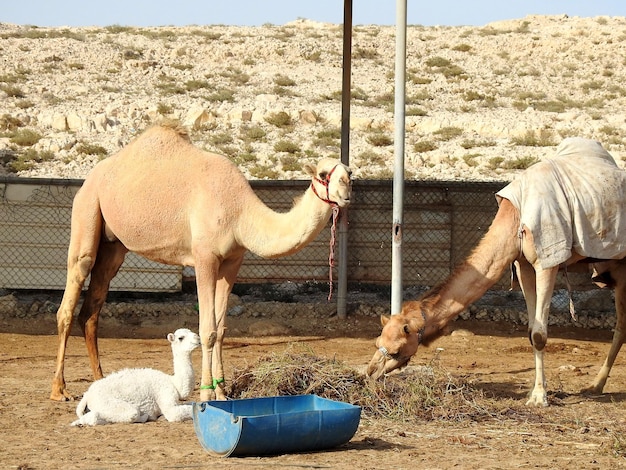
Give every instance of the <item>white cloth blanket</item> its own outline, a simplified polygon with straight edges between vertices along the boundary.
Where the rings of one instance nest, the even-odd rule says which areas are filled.
[[[496,194],[498,203],[505,197],[520,211],[521,225],[532,233],[541,267],[545,269],[559,265],[569,259],[573,251],[587,257],[602,259],[620,259],[626,257],[626,172],[618,168],[613,158],[597,141],[580,138],[566,138],[557,148],[556,155],[531,166],[512,182]]]

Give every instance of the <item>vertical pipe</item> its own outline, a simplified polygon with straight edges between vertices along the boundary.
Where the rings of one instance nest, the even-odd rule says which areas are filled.
[[[349,165],[350,114],[351,84],[351,60],[352,38],[352,0],[344,0],[343,46],[342,104],[341,133],[341,160],[343,164]],[[348,237],[348,213],[346,209],[343,209],[340,217],[338,229],[338,243],[339,259],[338,276],[337,299],[337,313],[339,318],[346,318],[347,314],[347,267],[348,259],[347,255]]]
[[[405,120],[405,91],[406,57],[407,5],[407,0],[396,0],[396,40],[395,63],[395,90],[394,113],[395,122],[394,149],[393,205],[392,250],[391,309],[391,315],[400,313],[402,305],[403,284],[402,275],[402,233],[404,186]]]

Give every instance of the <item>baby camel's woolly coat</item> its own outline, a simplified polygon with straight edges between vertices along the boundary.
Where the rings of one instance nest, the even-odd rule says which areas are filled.
[[[194,388],[195,381],[191,358],[191,352],[201,344],[199,336],[187,329],[178,329],[174,334],[170,333],[167,338],[171,345],[174,358],[174,375],[169,375],[159,370],[144,368],[123,369],[94,382],[89,388],[78,405],[76,411],[78,418],[72,425],[98,425],[110,423],[142,423],[156,420],[162,415],[169,421],[182,421],[192,418],[192,404],[181,404],[180,400],[187,398]]]

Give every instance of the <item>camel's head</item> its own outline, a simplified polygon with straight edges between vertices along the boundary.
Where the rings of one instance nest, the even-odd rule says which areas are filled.
[[[173,351],[189,352],[189,353],[201,345],[201,341],[199,335],[186,328],[181,329],[177,329],[174,333],[168,333],[167,338],[171,345]]]
[[[352,181],[350,168],[340,162],[339,160],[331,158],[322,158],[315,167],[309,164],[304,166],[304,170],[312,177],[311,187],[317,196],[324,201],[332,205],[336,205],[341,208],[346,207],[350,204],[351,200]]]
[[[426,321],[424,316],[418,317],[412,316],[404,312],[397,315],[387,316],[381,316],[381,321],[383,328],[381,334],[376,340],[376,347],[378,348],[370,362],[367,371],[367,375],[377,379],[387,373],[405,366],[416,352],[419,346],[422,342]]]

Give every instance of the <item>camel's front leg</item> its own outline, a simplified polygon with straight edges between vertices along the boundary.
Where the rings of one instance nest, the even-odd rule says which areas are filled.
[[[535,363],[535,382],[529,394],[529,398],[526,403],[527,406],[541,406],[548,407],[547,394],[547,383],[545,377],[543,355],[543,350],[539,350],[534,347],[533,348]]]
[[[222,355],[224,338],[226,329],[226,320],[229,296],[237,276],[240,267],[243,260],[243,256],[233,259],[225,260],[220,267],[216,290],[215,309],[217,328],[217,336],[213,353],[212,363],[213,369],[212,369],[216,398],[221,401],[226,399],[225,389],[223,359]]]
[[[217,334],[215,330],[211,331],[212,327],[203,325],[202,316],[200,318],[200,328],[199,328],[202,346],[202,372],[200,386],[200,401],[206,401],[215,399],[215,386],[212,374],[212,358],[214,346],[217,338]]]
[[[518,269],[518,277],[525,299],[528,315],[528,326],[529,338],[533,348],[535,364],[535,380],[526,405],[533,406],[548,406],[543,354],[543,350],[547,341],[547,326],[551,297],[558,269],[544,270],[538,269],[537,273],[531,263],[524,258],[515,262]]]
[[[606,358],[592,385],[588,388],[583,390],[583,392],[598,394],[602,393],[611,369],[618,354],[622,346],[626,339],[626,265],[619,264],[615,271],[611,269],[611,275],[617,282],[615,289],[616,325],[610,349]]]
[[[530,318],[531,313],[529,311],[529,330],[530,340],[533,347],[535,360],[535,382],[526,405],[543,406],[548,406],[544,361],[543,351],[547,343],[548,335],[548,320],[552,295],[558,271],[558,267],[547,269],[536,269],[536,304],[535,308],[534,321],[531,327]]]
[[[217,340],[217,324],[215,310],[215,296],[219,262],[213,257],[208,261],[205,259],[198,262],[198,257],[196,254],[196,264],[195,268],[199,309],[199,334],[201,339],[202,351],[202,367],[200,387],[200,401],[207,401],[215,398],[215,387],[214,378],[212,374],[212,361],[214,348]]]

